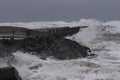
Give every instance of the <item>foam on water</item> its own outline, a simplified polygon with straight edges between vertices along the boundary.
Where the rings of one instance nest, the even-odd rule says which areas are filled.
[[[80,30],[80,31],[78,34],[74,35],[71,37],[67,37],[80,43],[81,44],[91,47],[91,48],[93,51],[93,53],[98,54],[98,56],[93,58],[91,57],[80,59],[65,60],[63,61],[51,59],[43,60],[39,59],[37,56],[24,53],[18,51],[18,52],[12,54],[15,56],[15,63],[11,64],[12,65],[16,67],[23,79],[24,80],[119,80],[120,76],[120,43],[118,39],[116,42],[116,38],[119,38],[113,36],[115,39],[109,40],[111,39],[110,36],[104,36],[104,34],[116,34],[120,33],[120,31],[119,27],[120,21],[101,22],[101,21],[94,20],[88,19],[90,20],[83,19],[81,20],[76,22],[76,21],[68,23],[66,22],[61,21],[47,22],[40,22],[20,23],[0,23],[0,25],[22,26],[23,27],[30,28],[34,28],[53,27],[61,27],[68,26],[72,27],[77,26],[89,26],[88,28]],[[8,58],[1,58],[0,61],[0,65],[1,67],[10,66],[9,64],[8,66],[8,59],[11,60]]]

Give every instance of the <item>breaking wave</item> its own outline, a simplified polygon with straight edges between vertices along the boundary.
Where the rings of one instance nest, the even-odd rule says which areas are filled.
[[[74,35],[71,37],[65,37],[74,40],[80,43],[81,44],[88,46],[92,49],[93,53],[97,54],[99,56],[93,57],[89,57],[80,59],[64,60],[63,61],[51,59],[43,60],[39,59],[37,56],[23,53],[18,51],[18,52],[13,53],[14,57],[14,61],[13,58],[9,57],[0,58],[0,67],[11,66],[15,66],[24,80],[119,80],[120,76],[120,31],[120,21],[114,21],[104,22],[96,20],[90,19],[81,19],[80,21],[76,21],[68,23],[66,22],[61,21],[45,22],[39,22],[19,23],[0,23],[1,26],[8,26],[6,25],[13,26],[19,26],[29,28],[36,28],[55,27],[61,27],[68,26],[72,27],[77,26],[89,26],[89,27],[85,29],[81,29],[78,34]]]

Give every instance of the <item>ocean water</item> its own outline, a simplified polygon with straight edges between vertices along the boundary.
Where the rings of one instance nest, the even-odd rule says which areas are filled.
[[[63,27],[68,26],[72,27],[77,26],[89,26],[88,28],[82,29],[76,34],[70,37],[68,36],[69,37],[65,37],[76,41],[80,44],[87,46],[91,48],[93,53],[97,54],[97,56],[93,57],[89,57],[80,59],[62,60],[57,60],[49,58],[47,60],[43,60],[39,59],[40,58],[35,55],[32,55],[20,52],[21,51],[18,51],[12,54],[15,56],[13,61],[13,58],[9,57],[0,58],[0,67],[13,66],[19,71],[19,73],[23,80],[119,80],[120,78],[120,21],[114,21],[104,22],[96,20],[90,19],[81,19],[80,21],[76,21],[68,23],[66,22],[61,21],[45,22],[37,22],[21,23],[23,22],[15,23],[0,23],[0,25],[5,25],[23,27],[34,29],[36,28],[55,27]]]

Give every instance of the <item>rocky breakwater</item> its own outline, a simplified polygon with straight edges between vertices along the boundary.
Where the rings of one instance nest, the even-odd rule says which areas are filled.
[[[0,43],[0,57],[10,56],[13,57],[12,54],[14,52],[19,51],[33,55],[40,55],[38,56],[42,59],[45,59],[49,57],[53,57],[54,58],[63,60],[68,59],[74,59],[88,56],[88,53],[86,52],[90,51],[89,48],[81,45],[76,42],[69,39],[63,38],[56,36],[48,36],[50,37],[45,37],[36,39],[32,39],[16,40],[1,40]]]
[[[41,59],[45,59],[49,57],[52,57],[56,59],[60,59],[62,60],[69,59],[73,59],[80,58],[88,56],[88,50],[90,53],[90,49],[87,47],[81,45],[76,42],[69,39],[64,38],[65,36],[70,35],[77,34],[75,33],[79,32],[80,27],[76,27],[72,28],[64,27],[66,28],[60,28],[56,29],[58,28],[52,29],[54,28],[48,29],[47,30],[45,29],[39,30],[39,32],[36,32],[37,34],[33,34],[32,31],[29,35],[30,36],[30,35],[34,36],[38,36],[37,37],[27,37],[23,39],[14,39],[15,34],[12,38],[8,39],[6,39],[4,38],[0,40],[0,57],[4,57],[9,56],[12,58],[10,59],[14,59],[12,53],[18,51],[19,51],[30,54],[39,56]],[[37,35],[42,35],[43,33],[46,34],[51,34],[49,35],[45,35],[38,37],[39,36]],[[12,32],[14,30],[13,26],[12,28],[8,27],[11,29]],[[44,31],[46,31],[41,33],[41,31],[45,30]],[[5,29],[8,28],[7,26]],[[21,28],[20,29],[19,31],[21,31]],[[23,31],[24,29],[24,28],[22,29]],[[1,36],[3,34],[2,32]],[[28,36],[28,35],[26,32],[27,36]],[[35,31],[33,32],[35,33]],[[5,32],[4,33],[5,35]]]
[[[63,59],[61,60],[68,59],[74,59],[78,58],[85,57],[88,55],[87,52],[89,49],[86,47],[82,46],[76,42],[65,38],[61,38],[54,36],[50,36],[52,37],[49,37],[45,38],[47,37],[40,39],[34,39],[24,40],[20,49],[22,50],[20,51],[27,52],[28,52],[32,54],[39,55],[41,59],[45,59],[49,57],[52,57],[58,59]]]

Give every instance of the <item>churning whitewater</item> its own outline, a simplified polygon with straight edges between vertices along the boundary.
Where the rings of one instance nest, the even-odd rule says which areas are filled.
[[[20,23],[0,23],[0,26],[21,26],[26,28],[30,28],[32,29],[36,28],[55,27],[63,27],[68,26],[72,27],[77,26],[89,26],[88,28],[81,30],[77,34],[72,36],[73,37],[65,37],[76,41],[80,44],[87,46],[91,48],[93,53],[97,54],[97,56],[84,58],[80,59],[64,60],[57,60],[49,58],[46,60],[42,60],[38,57],[35,55],[26,54],[18,51],[18,52],[13,53],[14,57],[14,61],[11,57],[8,57],[0,58],[0,67],[13,66],[17,69],[19,73],[23,80],[119,80],[120,78],[120,33],[120,21],[116,21],[102,22],[97,20],[87,19],[89,20],[83,19],[77,22],[76,21],[68,23],[66,22],[61,21],[45,22],[40,22]]]

